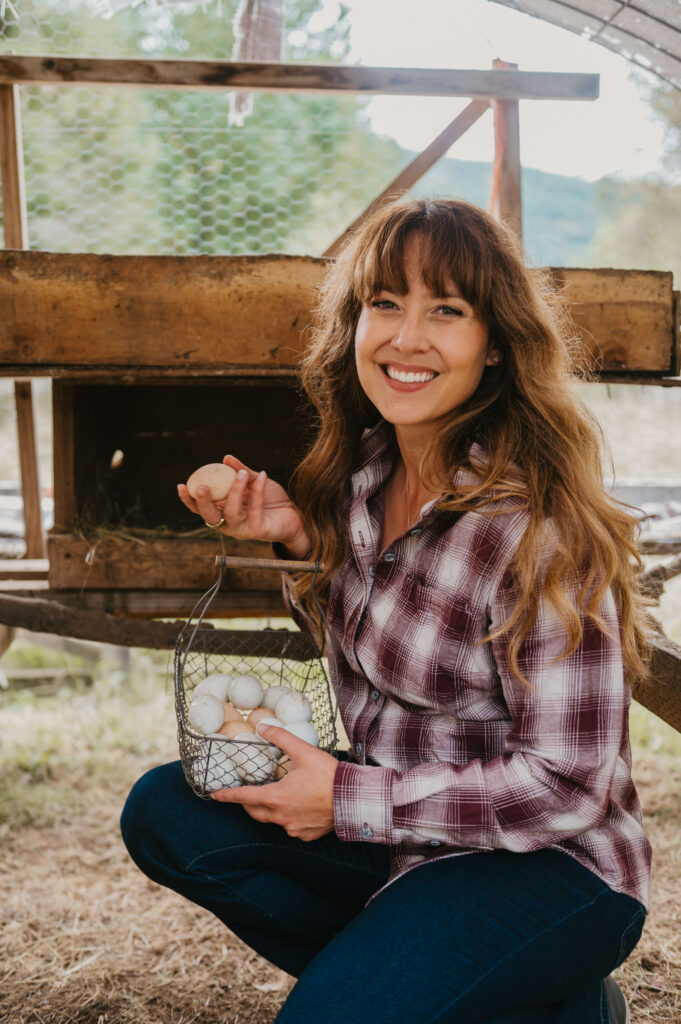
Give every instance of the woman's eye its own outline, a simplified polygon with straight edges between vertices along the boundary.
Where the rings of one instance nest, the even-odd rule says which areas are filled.
[[[465,314],[463,310],[457,307],[453,307],[448,305],[442,305],[438,307],[437,311],[449,317],[463,317]]]
[[[373,299],[370,304],[373,309],[385,310],[397,308],[394,302],[390,300],[384,299],[385,300]]]

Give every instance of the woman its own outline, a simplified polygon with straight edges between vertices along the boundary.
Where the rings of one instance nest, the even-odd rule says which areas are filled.
[[[269,539],[282,559],[319,559],[325,567],[315,584],[327,603],[327,642],[332,678],[351,749],[340,761],[269,725],[258,731],[291,755],[292,769],[280,783],[219,791],[211,803],[195,799],[176,764],[154,770],[136,784],[123,815],[123,835],[133,858],[150,877],[211,910],[250,946],[299,979],[277,1018],[280,1024],[353,1022],[577,1024],[629,1020],[625,999],[610,975],[637,943],[645,919],[650,854],[631,777],[627,719],[630,683],[646,671],[643,621],[635,588],[634,521],[603,491],[597,429],[569,390],[574,368],[558,304],[523,262],[517,244],[504,227],[471,204],[446,200],[401,200],[380,208],[360,229],[328,272],[302,382],[319,415],[317,440],[294,476],[294,501],[279,485],[227,455],[239,476],[224,504],[214,505],[204,490],[195,502],[181,484],[179,498],[211,526],[233,537]],[[283,574],[290,607],[301,626],[311,626],[310,578]]]

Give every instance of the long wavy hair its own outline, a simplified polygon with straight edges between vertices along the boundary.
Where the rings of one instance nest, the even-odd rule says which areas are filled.
[[[471,203],[448,199],[403,199],[386,203],[365,220],[330,267],[322,287],[301,372],[302,384],[317,413],[317,436],[293,477],[293,495],[304,515],[312,543],[310,556],[325,564],[315,581],[316,594],[323,599],[345,556],[347,539],[342,507],[362,433],[381,418],[359,385],[353,343],[362,306],[384,288],[401,296],[407,292],[404,257],[406,244],[412,234],[419,234],[423,281],[434,294],[445,295],[453,282],[488,328],[490,346],[500,354],[498,365],[486,367],[476,392],[455,409],[432,436],[420,462],[421,477],[432,492],[442,494],[438,508],[492,514],[508,510],[509,497],[526,508],[529,523],[513,563],[517,597],[513,612],[493,636],[508,634],[509,664],[520,680],[519,651],[537,616],[541,593],[551,602],[567,630],[566,656],[579,645],[585,617],[606,630],[598,610],[607,589],[612,587],[621,615],[624,664],[631,684],[646,676],[647,649],[644,613],[636,579],[642,565],[636,548],[636,519],[605,491],[602,474],[602,438],[599,426],[573,392],[574,375],[587,373],[565,306],[546,273],[526,267],[518,241],[505,226]],[[295,580],[299,598],[311,602],[311,578],[302,574]],[[453,478],[458,469],[468,470],[475,482],[453,490]],[[546,565],[546,533],[550,523],[551,555]]]

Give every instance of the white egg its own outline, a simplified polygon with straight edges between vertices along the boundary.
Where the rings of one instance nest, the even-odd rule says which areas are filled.
[[[193,694],[193,698],[203,694],[208,694],[213,696],[222,702],[228,701],[228,690],[234,678],[231,675],[219,673],[213,673],[201,680],[194,690]]]
[[[288,731],[302,740],[314,746],[319,746],[319,738],[316,730],[313,725],[309,722],[298,721],[285,724],[284,728]]]
[[[268,745],[250,742],[240,745],[233,755],[233,760],[240,778],[245,784],[258,784],[272,780],[277,767],[277,761]]]
[[[285,728],[284,724],[278,719],[274,717],[266,717],[259,720],[255,727],[256,734],[260,737],[260,734],[257,727],[261,724],[275,726],[279,728]],[[281,756],[281,750],[272,743],[268,743],[268,749],[273,752],[273,756],[277,758]],[[266,738],[261,737],[262,741]]]
[[[309,700],[301,693],[295,692],[291,692],[282,695],[276,703],[275,708],[275,714],[284,724],[295,722],[310,722],[312,718],[312,707]]]
[[[253,709],[261,705],[263,696],[263,688],[259,680],[253,676],[247,675],[243,675],[235,677],[229,688],[229,699],[238,709]]]
[[[211,744],[208,753],[203,753],[191,764],[190,771],[191,778],[196,787],[203,792],[214,792],[220,789],[241,786],[241,780],[234,762],[227,752],[227,745],[223,742],[215,742]],[[223,739],[218,736],[218,741]]]
[[[293,692],[290,688],[279,685],[274,685],[266,689],[262,702],[263,706],[273,711],[277,701],[284,693],[289,693]]]
[[[210,694],[202,694],[193,699],[188,710],[188,718],[190,723],[197,731],[205,734],[214,733],[221,727],[224,721],[224,710],[222,702]]]

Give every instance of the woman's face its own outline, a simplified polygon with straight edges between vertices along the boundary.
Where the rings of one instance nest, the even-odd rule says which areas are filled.
[[[385,419],[395,425],[399,435],[418,437],[424,441],[444,417],[468,399],[478,388],[485,366],[498,363],[498,353],[489,347],[487,326],[478,317],[475,310],[461,296],[454,282],[450,282],[446,295],[433,295],[421,279],[420,236],[412,234],[407,243],[405,253],[405,271],[408,287],[406,296],[382,291],[364,304],[355,333],[355,353],[358,376],[364,392]]]

